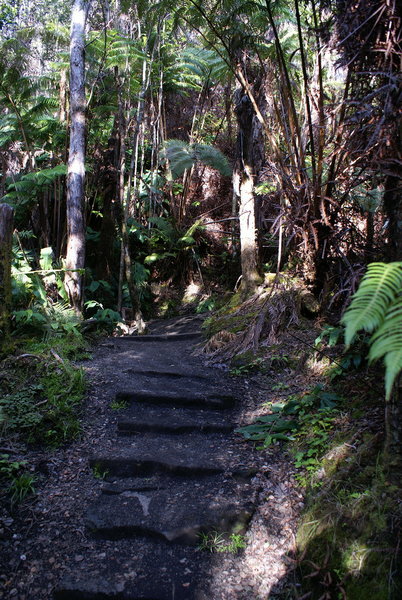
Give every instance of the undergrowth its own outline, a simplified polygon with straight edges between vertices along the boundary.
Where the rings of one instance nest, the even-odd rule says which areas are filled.
[[[78,410],[85,388],[83,369],[73,366],[67,357],[73,351],[68,343],[62,353],[60,343],[55,344],[57,351],[49,344],[35,342],[23,345],[26,352],[8,357],[2,363],[3,394],[0,400],[0,407],[2,415],[2,428],[3,436],[20,437],[30,444],[43,444],[51,447],[55,447],[76,437],[80,429],[78,417]]]
[[[266,411],[252,424],[239,428],[238,432],[264,452],[281,448],[293,464],[296,480],[305,491],[305,506],[298,528],[292,573],[296,574],[297,586],[288,584],[280,598],[322,600],[396,600],[402,597],[399,548],[402,511],[400,500],[400,485],[393,475],[383,451],[384,433],[384,396],[381,381],[383,372],[367,371],[367,340],[363,334],[346,353],[340,343],[343,337],[343,328],[327,326],[316,340],[315,347],[302,348],[293,341],[282,343],[288,333],[283,334],[280,353],[286,352],[287,360],[277,364],[271,360],[272,344],[268,338],[248,355],[240,355],[241,361],[231,361],[233,375],[259,375],[273,381],[281,372],[280,381],[271,387],[275,400],[265,404]],[[228,320],[224,323],[219,312],[215,321],[213,315],[207,323],[209,334],[215,338],[221,326],[228,327]],[[308,385],[295,393],[293,382],[301,367],[305,373]],[[248,326],[248,319],[238,319],[234,327],[244,332]],[[253,306],[247,304],[247,315],[253,314]],[[262,330],[269,331],[269,322]],[[299,360],[304,353],[308,359]]]
[[[51,450],[75,439],[81,432],[80,417],[81,404],[85,390],[85,381],[83,369],[74,365],[70,360],[89,357],[84,338],[76,332],[69,332],[63,336],[35,338],[14,338],[14,352],[1,361],[0,365],[2,392],[0,399],[0,430],[3,443],[9,450],[0,456],[0,481],[12,505],[20,502],[35,492],[35,483],[36,479],[27,460],[21,460],[29,447],[45,447]]]

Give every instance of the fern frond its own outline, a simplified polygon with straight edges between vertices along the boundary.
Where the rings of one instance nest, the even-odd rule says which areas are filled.
[[[181,140],[172,139],[167,141],[164,148],[170,167],[174,179],[180,177],[186,169],[190,169],[196,162],[200,162],[218,170],[223,175],[231,175],[230,167],[227,159],[223,153],[212,146],[201,144],[195,144],[191,145]]]
[[[227,176],[231,175],[231,170],[228,161],[226,157],[221,151],[214,147],[209,145],[201,144],[195,144],[191,147],[193,147],[196,159],[200,162],[218,170],[221,174]]]
[[[350,345],[358,331],[363,330],[370,333],[380,326],[387,312],[388,308],[396,298],[402,287],[402,262],[393,262],[388,264],[382,263],[371,263],[368,267],[367,271],[362,280],[357,291],[354,295],[350,305],[344,314],[341,321],[345,326],[345,342],[346,346]]]
[[[389,307],[382,324],[372,337],[370,342],[371,346],[369,354],[369,359],[371,362],[383,357],[386,368],[385,380],[386,394],[386,398],[389,399],[395,379],[402,369],[402,296],[399,296]]]

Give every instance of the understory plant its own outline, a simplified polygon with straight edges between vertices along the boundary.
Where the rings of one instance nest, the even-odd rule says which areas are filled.
[[[383,357],[385,366],[385,381],[386,399],[390,400],[393,386],[397,377],[402,369],[402,262],[392,262],[390,263],[370,263],[360,285],[343,317],[342,322],[345,326],[345,343],[347,347],[351,345],[359,331],[363,330],[371,334],[369,356],[370,363]]]
[[[215,531],[208,532],[201,532],[199,535],[199,549],[213,553],[224,553],[226,552],[235,554],[246,547],[246,543],[243,535],[235,533],[228,535]]]
[[[13,460],[9,454],[0,454],[0,480],[2,483],[2,487],[10,499],[11,504],[16,504],[22,502],[26,497],[35,493],[35,489],[34,485],[35,481],[35,475],[26,471],[27,460]]]
[[[337,393],[326,390],[323,384],[318,384],[304,395],[292,395],[285,401],[269,405],[270,414],[263,415],[257,418],[255,423],[236,429],[248,440],[258,442],[257,448],[264,449],[278,442],[293,442],[296,449],[294,456],[296,467],[311,473],[318,468],[320,455],[325,448],[330,432],[333,428],[339,411],[337,405],[340,399]]]
[[[74,353],[76,346],[67,342],[63,351],[63,344],[59,339],[52,346],[45,342],[31,342],[24,345],[25,352],[5,359],[2,364],[4,392],[0,400],[2,436],[12,436],[32,444],[42,444],[53,447],[74,439],[80,431],[79,418],[79,411],[85,388],[83,369],[71,365],[68,356],[70,352]]]

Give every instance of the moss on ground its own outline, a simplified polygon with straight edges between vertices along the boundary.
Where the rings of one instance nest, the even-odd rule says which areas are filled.
[[[297,587],[286,588],[280,597],[295,600],[302,598],[314,600],[399,600],[402,596],[399,533],[402,521],[401,486],[390,470],[383,452],[384,432],[384,400],[381,382],[382,371],[368,373],[365,358],[368,349],[362,344],[344,354],[342,346],[320,344],[317,348],[312,344],[302,352],[294,340],[301,339],[300,320],[289,337],[289,328],[281,335],[277,346],[265,338],[258,348],[247,348],[228,358],[235,374],[243,374],[251,370],[268,371],[274,390],[282,384],[287,390],[282,401],[290,407],[288,413],[278,413],[278,420],[257,421],[244,435],[264,449],[284,438],[283,428],[296,419],[298,423],[293,431],[284,431],[289,438],[285,448],[293,458],[297,473],[296,478],[306,492],[305,509],[298,528],[296,557]],[[237,296],[207,322],[207,331],[212,336],[223,329],[232,332],[242,331],[252,322],[260,307],[259,303],[239,305]],[[293,393],[291,382],[299,377],[305,371],[305,388]],[[287,383],[278,382],[278,372],[286,366]],[[275,413],[275,400],[267,410],[270,416]],[[278,435],[274,425],[283,427]],[[282,301],[284,297],[279,295],[277,301]]]
[[[383,444],[382,428],[375,410],[371,415],[366,411],[372,400],[367,401],[361,390],[343,401],[341,416],[315,471],[307,482],[306,508],[297,531],[297,545],[302,591],[314,600],[319,598],[357,600],[368,598],[372,600],[398,600],[401,596],[400,559],[397,538],[402,518],[402,512],[400,502],[401,488],[393,484],[382,450]],[[365,416],[358,421],[351,415],[359,409],[366,409]]]
[[[67,357],[82,358],[89,355],[82,344],[82,338],[74,340],[66,338],[62,340],[53,340],[52,344],[46,342],[24,341],[24,351],[9,357],[2,362],[2,381],[3,393],[0,399],[0,407],[2,419],[2,430],[4,439],[10,436],[24,443],[44,445],[52,447],[56,447],[77,437],[80,431],[79,415],[81,402],[85,391],[85,380],[83,370],[73,365]]]

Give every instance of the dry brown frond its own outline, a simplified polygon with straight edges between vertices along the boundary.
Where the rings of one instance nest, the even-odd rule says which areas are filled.
[[[245,327],[236,334],[223,330],[212,336],[202,350],[222,360],[230,360],[235,356],[250,350],[255,354],[260,344],[264,341],[268,344],[276,343],[281,334],[289,327],[299,324],[301,308],[306,290],[299,280],[283,276],[276,276],[270,286],[264,287],[256,294],[244,302],[234,311],[230,312],[230,318],[235,319],[238,315],[240,323],[242,317],[252,314],[252,319],[244,319]]]

